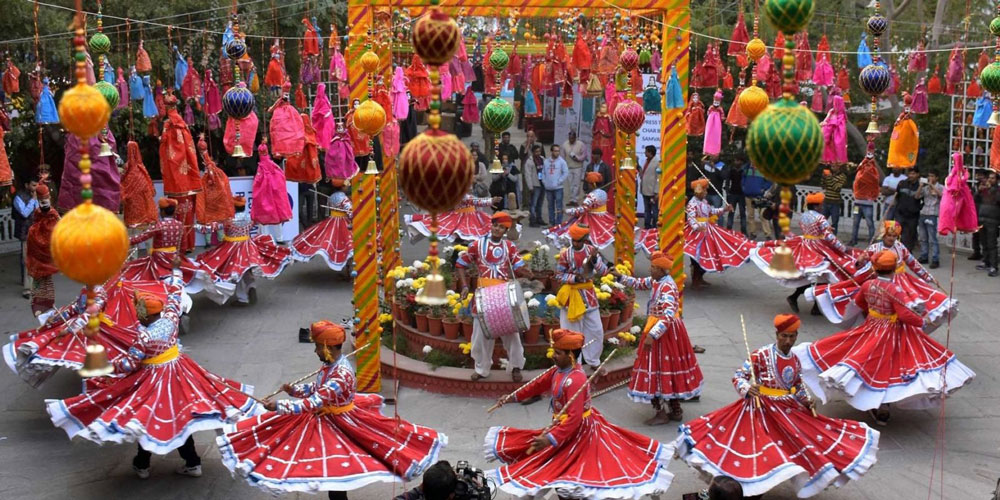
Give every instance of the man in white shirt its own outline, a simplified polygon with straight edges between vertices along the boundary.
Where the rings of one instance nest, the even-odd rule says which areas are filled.
[[[561,151],[559,146],[553,145],[550,150],[551,156],[545,159],[540,177],[541,184],[545,189],[546,199],[548,200],[549,222],[554,226],[562,224],[563,208],[563,197],[566,181],[569,176],[569,170],[566,162],[560,155]]]
[[[894,204],[895,194],[899,183],[907,178],[902,169],[893,169],[891,174],[885,177],[882,184],[881,192],[884,197],[884,204],[888,208],[883,220],[895,220],[895,208]]]
[[[568,140],[563,143],[561,147],[564,160],[569,170],[569,176],[566,183],[564,194],[567,200],[567,204],[574,205],[579,204],[582,192],[583,172],[583,164],[587,157],[587,146],[577,139],[577,135],[575,131],[571,130],[568,134]]]

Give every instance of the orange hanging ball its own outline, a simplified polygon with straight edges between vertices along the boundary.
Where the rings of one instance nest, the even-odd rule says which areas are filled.
[[[372,51],[369,50],[362,54],[360,61],[364,71],[368,73],[372,73],[376,71],[378,67],[380,61],[379,56]]]
[[[65,129],[83,139],[87,139],[96,135],[105,127],[110,117],[111,109],[107,101],[99,91],[92,86],[80,83],[63,93],[58,106],[60,120]]]
[[[375,136],[381,132],[386,122],[386,114],[384,108],[372,99],[368,99],[359,105],[354,112],[353,119],[355,127],[370,136]]]
[[[115,214],[104,208],[90,203],[83,203],[65,214],[54,228],[51,239],[51,252],[54,262],[61,272],[71,279],[89,285],[96,285],[104,283],[119,270],[126,259],[129,248],[129,239],[124,225]]]

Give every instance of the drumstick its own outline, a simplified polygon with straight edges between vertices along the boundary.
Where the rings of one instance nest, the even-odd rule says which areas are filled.
[[[299,383],[317,374],[325,368],[327,367],[325,365],[310,373],[299,378],[292,382],[284,385],[294,385]],[[354,355],[373,344],[374,340],[371,342],[367,343],[361,347],[343,356],[345,357],[349,357]],[[269,400],[273,397],[279,394],[283,390],[279,388],[279,389],[270,394],[263,399]]]
[[[534,378],[523,384],[516,390],[500,398],[497,403],[490,407],[487,411],[491,413],[503,405],[520,390],[526,386],[530,385],[532,383],[555,368],[555,365],[545,370]],[[582,349],[588,346],[598,339],[592,339],[584,344],[581,348]]]
[[[743,335],[746,350],[748,356],[747,360],[750,373],[751,381],[751,385],[757,385],[753,365],[752,355],[749,347],[744,317],[741,312],[740,316]],[[759,396],[755,396],[754,399],[756,407],[760,407],[760,401]]]

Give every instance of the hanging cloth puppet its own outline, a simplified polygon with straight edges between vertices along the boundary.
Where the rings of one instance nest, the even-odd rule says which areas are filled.
[[[968,173],[964,166],[963,154],[955,151],[952,155],[952,169],[945,181],[945,191],[940,201],[938,232],[942,235],[948,235],[954,232],[962,232],[969,233],[977,231],[979,227],[978,217],[976,212],[976,208],[968,182]],[[998,144],[998,141],[994,140],[994,144]],[[1000,126],[995,128],[1000,131]]]
[[[915,85],[913,93],[913,102],[911,106],[911,111],[916,114],[924,114],[928,113],[928,91],[925,77],[921,77]]]
[[[10,57],[8,57],[6,61],[6,67],[3,73],[2,86],[4,93],[9,97],[20,92],[20,88],[19,78],[21,73],[19,69],[15,66]]]
[[[579,80],[582,84],[590,81],[591,67],[593,63],[593,59],[586,37],[578,33],[574,46],[572,57],[572,63],[575,68],[580,74]]]
[[[326,150],[335,131],[335,124],[332,115],[332,108],[326,93],[326,87],[324,83],[318,83],[311,113],[311,119],[312,127],[315,131],[317,146],[322,150]]]
[[[646,87],[643,92],[643,108],[646,113],[660,114],[661,110],[661,95],[653,79],[650,79]]]
[[[666,93],[666,107],[669,109],[680,109],[684,107],[683,95],[678,76],[676,66],[671,66],[671,73],[668,81]]]
[[[239,143],[245,153],[249,154],[255,149],[253,148],[258,126],[258,118],[255,112],[251,111],[246,117],[239,119],[232,117],[227,118],[223,140],[224,148],[228,154],[232,154],[237,143],[236,138],[236,125],[239,124],[240,138]]]
[[[213,78],[213,74],[211,69],[205,69],[204,94],[204,106],[203,110],[207,118],[209,129],[214,130],[218,129],[221,125],[219,114],[222,110],[221,95],[217,85]]]
[[[286,187],[285,176],[281,169],[271,158],[268,152],[267,145],[262,143],[258,148],[259,158],[258,168],[253,181],[252,191],[253,201],[251,208],[251,218],[253,222],[265,225],[281,224],[292,218],[291,207]]]
[[[396,66],[393,77],[391,86],[390,95],[392,102],[393,117],[397,120],[406,120],[409,113],[409,100],[407,96],[406,79],[404,75],[404,69],[400,66]],[[464,84],[460,87],[452,87],[457,91],[464,90]]]
[[[201,181],[195,144],[187,125],[176,110],[177,98],[169,93],[164,100],[166,107],[166,120],[164,121],[159,150],[160,158],[160,166],[163,178],[164,195],[175,198],[188,196],[202,190]]]
[[[119,102],[117,108],[118,109],[126,108],[130,100],[129,97],[129,86],[124,76],[124,68],[117,68],[117,78],[115,84],[119,94]]]
[[[285,176],[288,181],[311,184],[318,183],[322,176],[319,164],[317,135],[308,114],[302,113],[301,118],[302,127],[304,131],[304,146],[301,150],[301,154],[288,157],[285,163]]]
[[[746,49],[746,45],[749,41],[749,34],[747,29],[743,11],[740,10],[728,44],[727,53],[730,56],[737,56],[745,54]]]
[[[149,56],[143,46],[144,40],[139,40],[136,56],[135,67],[139,73],[147,73],[152,70],[151,61]]]
[[[42,79],[42,88],[36,108],[35,121],[39,124],[54,124],[60,121],[56,105],[50,87],[50,83],[48,77]]]
[[[127,160],[121,180],[121,186],[120,195],[123,207],[124,221],[127,226],[133,226],[145,224],[155,224],[158,219],[158,211],[155,200],[156,195],[150,175],[143,163],[139,146],[135,141],[129,141],[127,145]]]
[[[117,150],[117,144],[114,135],[109,131],[101,137],[92,137],[86,140],[91,160],[91,170],[93,198],[93,203],[117,213],[120,208],[120,200],[121,188],[119,171],[114,162],[114,156],[99,156],[102,140],[108,144],[113,151]],[[64,161],[57,208],[62,212],[70,210],[82,202],[79,163],[81,158],[80,151],[80,141],[75,134],[65,134]]]
[[[337,124],[337,128],[328,146],[324,161],[324,172],[326,177],[330,179],[348,180],[358,173],[358,167],[355,161],[355,156],[351,139],[348,134],[341,124]]]
[[[966,97],[973,98],[977,98],[982,96],[982,91],[978,83],[978,79],[974,79],[969,85],[966,91]]]
[[[442,101],[450,101],[455,93],[455,90],[453,86],[453,82],[448,64],[444,64],[439,67],[441,97]],[[386,113],[389,114],[388,108]]]
[[[940,71],[939,65],[935,65],[935,67],[927,86],[928,94],[942,94],[942,85],[940,77],[938,76]]]
[[[462,102],[463,106],[462,121],[471,124],[478,123],[480,119],[478,105],[476,96],[471,87],[466,90],[466,92]]]
[[[847,163],[847,126],[846,107],[842,96],[838,92],[831,95],[831,105],[826,117],[821,124],[824,140],[824,148],[821,159],[822,163],[829,165],[842,164]]]
[[[822,53],[820,53],[815,65],[815,68],[812,75],[812,81],[818,86],[824,86],[829,87],[834,85],[834,73],[833,68],[826,55]]]
[[[302,43],[302,55],[309,56],[317,55],[320,53],[319,46],[319,39],[315,28],[308,18],[303,17],[301,21],[304,26],[305,26],[304,39]]]
[[[372,152],[373,146],[368,135],[356,127],[353,119],[355,110],[359,103],[355,100],[353,108],[348,111],[344,118],[348,134],[351,139],[355,157],[368,157]]]
[[[688,105],[683,115],[686,121],[686,129],[688,137],[693,137],[702,136],[705,132],[706,122],[704,105],[700,102],[700,98],[697,92],[692,92],[690,98]]]
[[[910,116],[910,106],[912,102],[912,97],[904,93],[904,110],[900,114],[895,123],[890,137],[887,164],[889,168],[898,169],[912,168],[916,163],[919,146],[919,133],[915,123]]]
[[[982,128],[990,128],[991,125],[988,123],[990,115],[993,111],[992,106],[992,99],[987,95],[983,95],[977,98],[975,111],[973,117],[972,123],[975,127]]]
[[[395,120],[388,120],[380,135],[381,143],[384,155],[394,157],[399,153],[400,147],[400,131],[399,122]]]
[[[310,85],[319,81],[321,79],[317,60],[317,56],[310,55],[305,57],[304,55],[300,69],[300,84]]]
[[[874,143],[869,141],[866,156],[858,166],[852,187],[856,199],[863,200],[876,200],[880,193],[880,183],[881,175],[880,170],[874,160]]]
[[[207,151],[207,144],[202,137],[199,141],[198,146],[205,168],[202,178],[203,190],[199,195],[203,209],[198,215],[198,220],[201,224],[222,223],[234,217],[235,211],[229,179],[225,172],[216,165]]]
[[[283,52],[278,41],[276,38],[270,49],[270,58],[264,80],[265,85],[273,92],[277,92],[284,83],[286,79],[283,56]]]
[[[745,89],[742,85],[736,91],[735,97],[732,104],[730,106],[726,119],[726,123],[735,127],[745,128],[748,124],[748,119],[746,116],[741,110],[738,104],[740,96]]]
[[[721,102],[723,95],[721,91],[715,91],[713,102],[707,112],[707,119],[704,128],[703,154],[711,156],[718,155],[721,150],[722,120],[723,110],[721,106]]]
[[[271,115],[269,127],[271,142],[271,151],[275,156],[284,157],[301,154],[305,145],[304,130],[299,113],[291,103],[289,93],[292,85],[287,80],[282,87],[282,96],[268,111]]]
[[[614,136],[615,133],[613,123],[609,115],[606,103],[601,103],[594,121],[592,131],[592,144],[594,148],[599,148],[602,153],[602,161],[609,165],[614,165],[613,161],[615,141]]]
[[[154,118],[158,116],[158,110],[149,75],[142,76],[143,88],[143,102],[142,109],[144,118],[149,119]]]
[[[529,85],[525,91],[524,100],[524,115],[531,118],[541,116],[540,105],[538,98]]]
[[[130,72],[129,80],[128,81],[131,101],[143,101],[145,94],[142,82],[142,78],[138,73],[135,66],[132,66]]]
[[[411,97],[415,100],[415,109],[420,110],[426,110],[429,104],[430,88],[430,82],[427,69],[418,55],[414,54],[411,61],[411,65],[405,69],[404,73],[406,78]]]
[[[0,187],[7,188],[13,184],[13,173],[6,150],[4,140],[5,130],[0,126]]]
[[[813,56],[808,37],[808,32],[803,31],[797,34],[795,58],[796,58],[795,67],[796,77],[796,81],[801,83],[812,80],[813,66]]]
[[[826,34],[824,33],[817,44],[816,53],[817,59],[821,56],[825,57],[827,61],[831,61],[830,48],[829,42]]]
[[[298,109],[304,110],[308,107],[308,103],[306,99],[305,93],[303,91],[303,84],[299,83],[296,87],[295,95],[294,100],[294,106]]]
[[[908,59],[907,71],[912,74],[927,71],[928,67],[928,60],[925,47],[925,42],[922,38],[918,43],[917,49],[909,54]]]
[[[864,68],[872,63],[873,61],[870,50],[867,43],[867,33],[862,33],[857,52],[857,62],[859,70]]]
[[[107,57],[105,55],[103,66],[103,73],[102,77],[105,82],[114,85],[115,83],[115,69],[110,63]]]
[[[189,57],[186,64],[190,68],[185,74],[181,88],[181,94],[183,98],[187,100],[190,99],[200,100],[201,99],[203,87],[201,78],[196,69],[194,68],[192,60]]]
[[[956,95],[962,90],[958,87],[964,79],[964,55],[960,46],[955,46],[950,54],[948,70],[945,76],[946,84],[945,92],[952,95]]]
[[[189,69],[189,65],[185,57],[181,53],[176,45],[172,46],[173,52],[176,57],[176,61],[174,67],[174,84],[175,90],[181,90]],[[181,96],[184,97],[183,91]]]

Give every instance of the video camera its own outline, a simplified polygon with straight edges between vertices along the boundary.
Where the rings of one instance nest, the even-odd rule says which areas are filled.
[[[454,496],[454,500],[491,500],[491,491],[487,480],[483,471],[470,466],[468,461],[461,460],[456,463],[455,469],[457,480]]]

